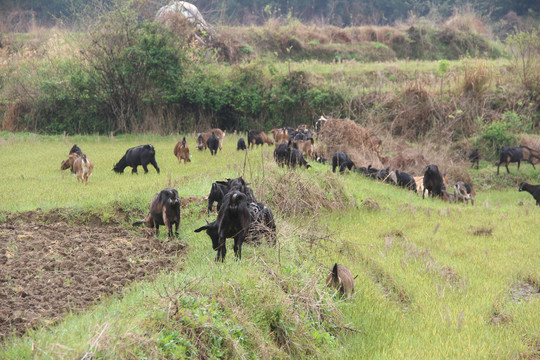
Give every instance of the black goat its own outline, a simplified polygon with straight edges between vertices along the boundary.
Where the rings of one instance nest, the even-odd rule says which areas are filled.
[[[75,143],[70,150],[69,155],[74,154],[76,154],[82,157],[84,157],[85,156],[80,148]]]
[[[142,165],[145,173],[148,173],[147,165],[152,164],[156,170],[158,174],[161,172],[155,159],[155,150],[153,146],[148,144],[149,145],[142,145],[132,148],[128,149],[125,154],[118,163],[114,165],[113,170],[117,173],[123,173],[125,168],[129,166],[132,167],[132,173],[137,173],[137,166]]]
[[[480,157],[478,149],[472,149],[468,155],[469,160],[471,163],[471,168],[473,168],[475,163],[476,163],[476,168],[479,169],[479,161]]]
[[[246,150],[246,145],[245,141],[243,137],[239,138],[239,139],[237,143],[237,150]]]
[[[526,191],[530,193],[536,201],[536,205],[539,206],[540,204],[540,185],[532,185],[525,182],[522,182],[519,186],[519,191]]]
[[[514,147],[506,146],[502,146],[501,150],[499,162],[497,166],[497,174],[499,174],[499,168],[502,163],[504,163],[508,174],[509,173],[508,164],[514,162],[518,163],[517,170],[519,170],[520,164],[522,160],[528,161],[533,167],[535,170],[535,166],[532,160],[535,159],[540,161],[540,152],[525,146]]]
[[[211,153],[211,155],[217,155],[217,153],[219,146],[219,139],[217,135],[216,135],[213,131],[209,137],[208,136],[207,142],[207,146],[209,149]]]
[[[224,195],[233,190],[239,191],[245,194],[247,197],[248,202],[257,202],[253,190],[246,185],[250,185],[241,177],[233,179],[227,178],[226,181],[216,181],[212,186],[209,196],[209,200],[208,207],[210,212],[214,201],[217,202],[218,210],[219,212]],[[216,184],[216,190],[214,190],[214,184]],[[222,197],[220,193],[223,193]]]
[[[425,167],[423,182],[424,189],[422,193],[422,199],[426,190],[428,192],[428,196],[431,194],[432,197],[442,197],[443,193],[446,189],[443,178],[437,166],[438,165],[431,164]]]
[[[290,141],[288,143],[284,142],[280,144],[275,148],[274,153],[274,158],[276,162],[282,166],[286,165],[289,167],[304,166],[309,169],[311,166],[304,158],[301,152],[297,148],[297,146],[294,142]]]
[[[217,211],[219,212],[223,198],[228,191],[228,186],[227,184],[219,183],[213,182],[211,188],[208,198],[208,214],[212,211],[213,203],[217,201]]]
[[[394,178],[395,184],[401,187],[415,191],[416,191],[416,184],[414,179],[413,176],[405,172],[396,170],[393,172],[395,175],[395,180]]]
[[[242,245],[249,229],[250,214],[249,213],[247,198],[245,194],[236,190],[232,190],[225,195],[223,202],[217,217],[218,233],[217,260],[224,261],[226,254],[226,245],[225,247],[226,238],[234,238],[234,245],[233,249],[238,260],[241,260],[241,253]]]
[[[167,227],[169,237],[172,238],[173,234],[172,228],[175,224],[175,230],[174,234],[178,237],[178,229],[180,222],[180,198],[176,189],[166,188],[154,196],[150,204],[150,212],[145,219],[133,223],[133,226],[137,226],[143,224],[150,228],[156,228],[156,236],[159,232],[159,226],[163,225]]]
[[[335,173],[337,166],[339,169],[340,173],[343,173],[345,169],[346,168],[350,170],[354,167],[356,167],[354,163],[345,152],[335,152],[332,158],[332,171]]]

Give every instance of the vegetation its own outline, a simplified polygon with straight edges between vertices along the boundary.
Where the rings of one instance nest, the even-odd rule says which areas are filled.
[[[307,2],[298,0],[281,0],[245,2],[238,0],[229,0],[217,2],[212,0],[203,0],[196,3],[198,7],[207,12],[210,19],[230,23],[262,23],[270,17],[295,17],[307,22],[322,22],[338,26],[353,26],[367,23],[376,24],[386,24],[399,20],[404,20],[410,13],[414,13],[418,16],[430,15],[435,16],[450,17],[457,7],[470,6],[471,2],[463,0],[443,0],[427,1],[417,0],[404,2],[391,0],[381,1],[368,0],[336,1],[330,4],[322,1]],[[53,0],[45,3],[38,0],[8,0],[4,5],[5,11],[22,9],[28,11],[33,11],[33,16],[41,20],[50,22],[62,15],[71,15],[84,1]],[[501,19],[510,12],[523,16],[528,15],[537,16],[540,10],[534,0],[511,1],[507,0],[477,0],[472,3],[472,7],[477,11],[495,20]],[[140,2],[149,7],[163,5],[167,1],[162,1],[158,4],[142,1]]]
[[[151,195],[166,186],[176,186],[183,200],[180,240],[188,244],[187,252],[178,259],[178,270],[126,287],[121,295],[113,296],[85,311],[67,313],[65,319],[30,331],[26,336],[7,339],[0,348],[0,357],[8,359],[41,358],[122,358],[143,357],[161,359],[209,357],[216,358],[376,358],[459,358],[528,357],[538,352],[539,297],[529,290],[540,291],[540,260],[530,254],[539,253],[534,201],[530,194],[517,192],[518,176],[539,180],[530,166],[496,177],[494,167],[482,161],[480,171],[470,170],[473,175],[504,179],[513,184],[510,189],[478,191],[475,207],[426,199],[388,184],[375,182],[354,173],[334,175],[328,166],[313,162],[313,168],[290,172],[275,165],[269,147],[249,151],[246,161],[242,152],[235,151],[235,137],[229,133],[217,158],[195,150],[191,163],[179,165],[171,150],[180,136],[145,135],[112,137],[88,136],[61,137],[3,133],[0,140],[1,211],[13,211],[64,209],[71,223],[85,223],[87,214],[98,214],[105,223],[129,223],[146,213]],[[258,198],[272,208],[278,223],[278,246],[246,246],[240,263],[228,257],[224,264],[215,264],[209,238],[192,230],[204,223],[205,203],[189,200],[206,195],[213,180],[241,175],[245,168],[245,178],[251,183]],[[151,142],[155,147],[162,174],[118,175],[110,169],[128,147]],[[349,300],[337,298],[324,284],[327,269],[336,261],[348,265],[357,277],[355,296]],[[58,169],[72,144],[77,143],[96,165],[87,187],[78,183],[74,177]],[[291,211],[282,189],[293,189],[299,196],[334,199],[306,216]],[[116,216],[119,210],[130,215],[125,218]],[[159,241],[170,241],[162,231]],[[188,145],[194,144],[194,136],[188,136]]]
[[[0,227],[10,219],[48,221],[35,214],[58,213],[70,224],[120,224],[126,227],[146,214],[151,196],[165,187],[177,187],[183,202],[180,240],[168,240],[162,232],[158,241],[182,241],[188,245],[174,270],[134,284],[82,311],[69,311],[63,319],[47,319],[23,336],[12,336],[0,345],[0,358],[153,358],[532,358],[539,352],[540,259],[536,215],[538,211],[530,194],[516,191],[520,182],[540,183],[540,173],[527,164],[496,176],[494,164],[501,146],[523,144],[540,150],[538,32],[530,28],[538,6],[530,1],[477,1],[473,8],[462,8],[446,19],[462,1],[370,2],[365,0],[325,3],[224,1],[210,20],[225,23],[212,34],[191,28],[184,20],[165,27],[153,21],[158,2],[127,0],[102,1],[63,23],[64,28],[43,29],[39,23],[74,10],[61,0],[37,3],[31,0],[1,4],[11,15],[0,19],[0,113],[3,119],[0,135]],[[325,165],[312,162],[312,168],[293,171],[277,167],[268,146],[245,153],[235,151],[237,138],[249,130],[314,123],[321,115],[350,119],[383,138],[383,156],[393,167],[420,176],[425,163],[437,163],[453,183],[460,180],[474,183],[477,193],[475,207],[421,198],[416,194],[351,173],[336,175]],[[204,223],[205,198],[213,181],[244,175],[259,199],[276,214],[278,245],[245,245],[242,261],[217,264],[207,236],[192,231]],[[117,175],[111,169],[128,147],[152,142],[162,174]],[[346,264],[357,277],[355,296],[342,300],[324,285],[327,271],[335,262]],[[58,168],[75,142],[96,164],[86,187]],[[223,151],[215,157],[195,149],[196,132],[212,127],[228,129]],[[192,151],[192,163],[179,165],[171,150],[185,134]],[[466,152],[476,147],[481,153],[480,170],[470,170]],[[395,27],[364,24],[385,24],[396,19],[404,21]],[[202,10],[215,6],[214,1],[196,3]],[[489,4],[492,24],[474,13],[487,14]],[[7,287],[20,294],[13,278]],[[505,41],[495,41],[490,29]]]

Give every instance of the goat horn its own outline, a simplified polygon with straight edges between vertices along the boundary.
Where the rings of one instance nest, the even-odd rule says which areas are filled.
[[[208,226],[209,222],[206,218],[205,218],[204,218]]]

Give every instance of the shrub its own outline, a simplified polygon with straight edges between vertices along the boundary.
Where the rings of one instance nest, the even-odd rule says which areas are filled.
[[[478,146],[487,157],[492,160],[497,159],[502,146],[518,146],[518,140],[517,133],[526,129],[531,124],[527,125],[527,120],[514,112],[507,111],[503,115],[501,119],[486,125],[484,125],[478,141]]]

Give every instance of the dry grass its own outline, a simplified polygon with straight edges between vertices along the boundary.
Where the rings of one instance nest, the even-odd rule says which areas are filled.
[[[483,22],[480,16],[476,13],[471,4],[466,4],[465,6],[454,9],[454,13],[444,24],[448,27],[462,31],[469,31],[486,36],[490,35],[489,29]]]
[[[297,172],[291,169],[283,174],[275,163],[269,163],[265,169],[266,175],[262,180],[256,181],[252,185],[255,192],[262,201],[276,213],[285,216],[297,215],[302,216],[308,215],[312,216],[318,214],[322,209],[339,210],[345,209],[348,205],[349,201],[343,186],[333,174],[325,174],[322,179],[315,180],[308,174]]]
[[[399,94],[394,98],[391,105],[394,110],[394,118],[392,122],[391,129],[392,134],[404,137],[408,139],[416,139],[426,134],[433,127],[432,120],[435,115],[434,100],[432,95],[428,90],[427,85],[420,81],[416,81],[411,83]]]
[[[482,59],[474,59],[466,62],[463,77],[462,91],[465,95],[469,94],[475,97],[481,96],[486,91],[490,84],[493,74],[493,69],[488,64],[488,62]]]
[[[346,152],[354,163],[358,166],[368,165],[371,164],[376,167],[382,165],[382,163],[378,149],[369,138],[373,134],[367,129],[348,119],[335,119],[329,118],[318,135],[319,139],[319,144],[318,153],[323,154],[327,159],[331,159],[334,153],[340,151]]]

